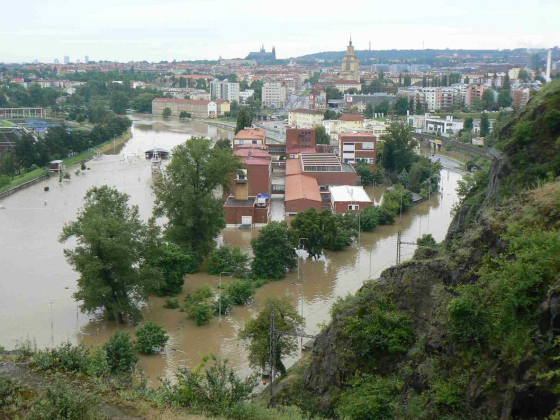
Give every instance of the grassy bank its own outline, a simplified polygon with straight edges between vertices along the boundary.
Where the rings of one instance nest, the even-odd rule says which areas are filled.
[[[32,180],[41,176],[44,174],[44,169],[40,168],[30,172],[14,177],[8,185],[0,188],[0,193]],[[95,155],[95,151],[87,150],[85,152],[63,159],[65,167],[69,168],[83,161],[91,158]],[[113,140],[100,144],[94,148],[96,152],[105,153],[113,149]],[[118,146],[126,142],[132,137],[132,133],[128,131],[114,141],[115,145]]]

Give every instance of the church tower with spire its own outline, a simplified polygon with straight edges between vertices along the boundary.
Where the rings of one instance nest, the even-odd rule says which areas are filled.
[[[360,81],[359,66],[359,61],[353,47],[352,43],[351,34],[348,47],[347,45],[347,50],[346,54],[343,58],[342,63],[340,75],[342,79],[347,80],[353,80],[358,82]]]

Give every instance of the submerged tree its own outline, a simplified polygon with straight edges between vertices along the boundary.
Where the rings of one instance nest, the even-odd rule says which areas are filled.
[[[297,312],[289,298],[285,297],[276,297],[268,296],[265,301],[264,304],[256,318],[249,321],[240,332],[239,337],[244,340],[248,340],[249,356],[249,360],[252,365],[263,369],[270,363],[270,330],[271,314],[275,315],[275,329],[279,331],[297,333],[303,330],[304,319]],[[286,369],[282,362],[282,358],[293,355],[297,349],[297,337],[282,335],[277,335],[275,345],[276,351],[274,363],[275,370],[281,373],[283,377],[286,373]]]
[[[269,279],[279,279],[283,278],[289,270],[294,269],[297,265],[297,255],[295,249],[296,240],[292,231],[290,230],[285,222],[271,222],[261,229],[258,236],[251,241],[254,257],[252,264],[253,275],[258,278]]]
[[[198,256],[199,261],[213,249],[214,241],[225,226],[225,220],[223,216],[223,201],[221,197],[215,195],[215,191],[218,186],[226,188],[230,182],[231,175],[236,173],[241,167],[241,163],[238,157],[232,155],[229,149],[213,148],[211,140],[200,137],[193,137],[187,142],[176,147],[173,152],[173,157],[164,174],[158,178],[153,187],[155,195],[155,207],[154,212],[156,217],[165,216],[168,220],[164,234],[167,239]]]
[[[102,308],[110,320],[118,319],[122,323],[128,315],[133,321],[141,318],[140,306],[154,287],[158,277],[150,266],[142,263],[145,247],[146,225],[139,219],[138,206],[128,206],[129,196],[107,186],[92,188],[86,192],[84,206],[78,214],[77,220],[64,225],[59,241],[64,242],[73,237],[77,240],[77,246],[73,249],[64,249],[67,260],[80,275],[77,290],[74,294],[75,299],[82,301],[81,308],[83,312],[92,313]]]

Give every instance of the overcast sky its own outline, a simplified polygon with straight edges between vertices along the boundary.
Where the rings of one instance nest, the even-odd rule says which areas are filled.
[[[2,6],[0,30],[0,62],[19,62],[37,60],[50,63],[57,57],[62,63],[63,55],[69,55],[72,62],[87,55],[94,61],[101,59],[123,61],[137,60],[160,61],[246,57],[248,52],[258,50],[263,42],[268,52],[275,44],[278,59],[323,51],[344,50],[351,32],[356,49],[367,49],[370,40],[372,49],[421,49],[423,40],[426,48],[485,49],[527,47],[547,47],[560,45],[560,0],[434,0],[423,2],[416,0],[382,1],[325,1],[297,0],[270,1],[224,0],[28,0],[24,2],[8,2]]]

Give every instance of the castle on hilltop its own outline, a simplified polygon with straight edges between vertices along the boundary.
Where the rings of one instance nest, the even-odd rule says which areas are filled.
[[[246,60],[256,60],[259,64],[263,62],[267,62],[274,61],[276,60],[276,56],[275,47],[273,47],[271,52],[266,52],[263,44],[259,52],[250,52],[248,56],[247,55]]]

